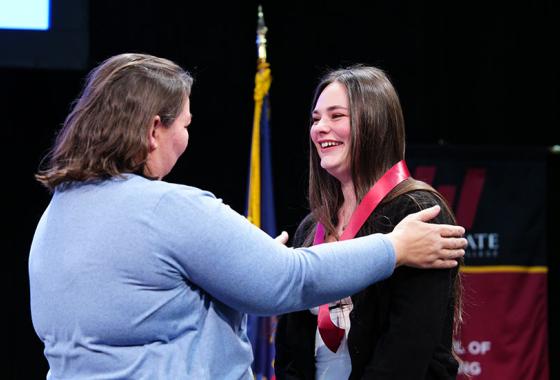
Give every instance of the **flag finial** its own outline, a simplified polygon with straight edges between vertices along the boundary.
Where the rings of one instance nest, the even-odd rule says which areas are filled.
[[[257,37],[256,41],[258,52],[258,57],[260,62],[266,62],[267,57],[266,50],[266,42],[267,42],[266,38],[267,28],[265,24],[263,11],[262,11],[262,5],[258,5],[258,16],[257,33]]]

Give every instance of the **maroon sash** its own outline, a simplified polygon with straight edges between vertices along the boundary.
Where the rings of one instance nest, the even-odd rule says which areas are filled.
[[[385,196],[395,187],[410,176],[408,169],[404,161],[399,161],[379,179],[364,197],[353,213],[345,230],[339,240],[348,240],[354,238],[367,219]],[[336,352],[345,333],[344,329],[338,327],[332,322],[328,305],[321,305],[319,309],[318,318],[318,326],[319,332],[325,344],[332,352]],[[323,243],[325,238],[325,229],[321,223],[317,223],[317,226],[313,244],[315,245]]]

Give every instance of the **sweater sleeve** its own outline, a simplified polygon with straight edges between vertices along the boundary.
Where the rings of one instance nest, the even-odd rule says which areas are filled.
[[[154,245],[160,249],[165,260],[169,259],[185,278],[220,301],[242,312],[260,315],[272,315],[308,308],[347,296],[390,275],[395,267],[394,250],[389,240],[380,233],[349,241],[330,243],[308,248],[292,249],[279,243],[209,193],[189,187],[181,187],[165,194],[155,208],[153,217]]]
[[[430,371],[445,372],[444,368],[432,368],[436,366],[445,366],[445,363],[433,363],[437,352],[449,351],[450,347],[440,347],[444,330],[450,328],[449,319],[453,312],[453,281],[457,269],[441,270],[425,270],[403,267],[396,270],[387,284],[390,299],[388,326],[379,339],[362,378],[367,379],[412,379],[425,378]],[[407,206],[403,208],[403,213],[390,224],[396,224],[405,215],[436,204],[436,198],[424,195],[420,197],[410,198]],[[434,221],[436,223],[453,223],[450,215],[442,211]]]

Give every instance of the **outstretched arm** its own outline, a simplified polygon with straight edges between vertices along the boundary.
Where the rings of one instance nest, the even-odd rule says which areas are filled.
[[[396,263],[406,265],[410,263],[430,267],[443,267],[439,261],[443,256],[441,249],[429,250],[428,245],[444,246],[438,227],[420,221],[435,216],[436,212],[422,214],[411,219],[402,232],[393,234],[391,239],[379,234],[333,243],[327,243],[308,248],[290,249],[271,238],[210,194],[193,188],[180,187],[162,197],[154,213],[154,236],[159,236],[158,243],[171,255],[168,263],[184,277],[227,305],[240,311],[263,315],[284,313],[290,311],[304,309],[352,294],[374,282],[382,280],[391,274]],[[416,242],[421,236],[424,243]],[[280,235],[279,240],[285,240],[285,236]],[[395,256],[395,247],[400,256]]]

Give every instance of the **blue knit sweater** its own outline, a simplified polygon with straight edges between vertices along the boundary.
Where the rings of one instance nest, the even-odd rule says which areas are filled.
[[[36,332],[45,345],[45,355],[50,365],[49,379],[251,379],[252,352],[246,333],[246,313],[269,315],[304,309],[352,294],[372,283],[390,276],[395,264],[394,250],[383,234],[304,249],[292,249],[279,244],[209,193],[192,187],[156,181],[130,174],[101,182],[75,185],[55,192],[37,227],[30,252],[29,267],[32,318]]]

